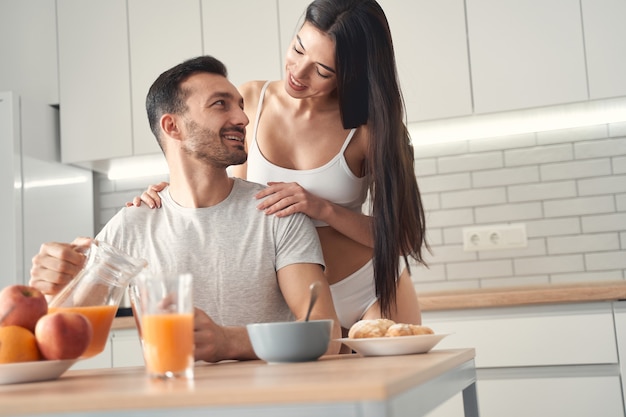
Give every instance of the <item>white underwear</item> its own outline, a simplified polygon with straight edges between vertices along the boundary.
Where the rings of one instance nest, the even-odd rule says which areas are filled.
[[[330,286],[333,301],[340,323],[344,329],[348,329],[355,323],[362,318],[366,311],[377,301],[373,272],[373,262],[371,258],[364,266],[349,276]]]
[[[349,276],[330,286],[331,293],[336,312],[340,323],[343,328],[348,329],[355,323],[360,320],[367,311],[377,300],[375,288],[373,265],[373,260],[371,259],[358,270]],[[400,277],[405,268],[404,258],[401,258],[398,267]]]

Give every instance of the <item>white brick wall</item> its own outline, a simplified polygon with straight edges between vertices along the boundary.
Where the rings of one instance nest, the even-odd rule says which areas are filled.
[[[618,280],[626,280],[626,122],[588,127],[416,147],[415,168],[426,211],[428,238],[433,254],[424,254],[430,268],[414,265],[412,271],[416,287],[421,291]],[[467,226],[497,223],[525,223],[529,245],[525,248],[485,252],[463,252],[462,229]],[[99,188],[96,197],[98,230],[126,202],[142,192],[147,185],[168,179],[161,176],[130,181],[110,181],[102,175],[96,175]]]
[[[416,171],[425,202],[437,201],[439,205],[426,204],[428,236],[439,237],[430,241],[433,254],[426,257],[431,270],[416,267],[413,274],[416,287],[421,291],[615,280],[626,280],[626,122],[588,127],[463,142],[416,147]],[[525,223],[529,243],[526,248],[494,251],[463,252],[462,231],[464,227],[501,223]],[[420,170],[423,160],[436,169]]]

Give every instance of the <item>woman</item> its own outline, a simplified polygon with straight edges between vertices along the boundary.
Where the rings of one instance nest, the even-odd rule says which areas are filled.
[[[413,166],[413,151],[404,119],[402,98],[398,83],[391,35],[384,12],[375,0],[315,0],[307,8],[304,23],[292,42],[285,58],[285,79],[281,81],[252,81],[241,86],[247,114],[252,123],[247,133],[248,163],[234,168],[233,175],[270,186],[257,195],[259,208],[269,215],[286,216],[298,212],[306,213],[316,224],[326,263],[326,273],[342,328],[349,329],[357,320],[385,317],[399,322],[421,324],[421,316],[407,261],[409,256],[423,263],[421,250],[425,245],[425,219]],[[152,207],[159,202],[156,191],[164,187],[163,182],[142,194],[142,199]],[[369,189],[372,215],[360,213]]]

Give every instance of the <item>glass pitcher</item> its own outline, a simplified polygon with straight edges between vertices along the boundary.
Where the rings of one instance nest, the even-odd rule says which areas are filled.
[[[92,324],[93,332],[92,342],[82,357],[91,357],[103,351],[107,341],[111,326],[121,299],[131,279],[144,269],[148,265],[145,260],[131,257],[112,246],[104,242],[93,240],[90,246],[85,250],[86,260],[84,267],[64,289],[48,302],[49,312],[60,311],[69,311],[81,313],[87,317]]]

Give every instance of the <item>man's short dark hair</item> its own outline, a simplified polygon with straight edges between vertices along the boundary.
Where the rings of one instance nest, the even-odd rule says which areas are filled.
[[[187,60],[162,73],[153,83],[148,92],[146,99],[146,107],[148,119],[150,127],[158,142],[160,147],[162,148],[159,122],[162,115],[167,113],[176,114],[181,114],[186,110],[186,106],[185,102],[189,92],[181,89],[181,84],[192,75],[198,73],[205,73],[216,74],[227,78],[227,70],[224,64],[216,58],[206,55]]]

